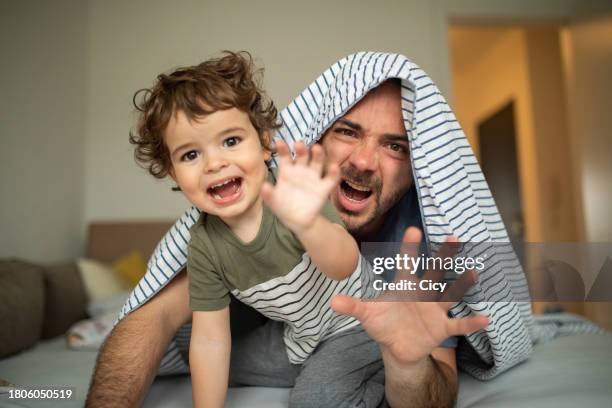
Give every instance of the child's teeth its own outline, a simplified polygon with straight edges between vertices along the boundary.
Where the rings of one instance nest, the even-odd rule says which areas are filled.
[[[233,178],[229,179],[223,182],[224,183],[217,184],[211,187],[213,188],[217,188],[225,185],[235,180],[236,179]]]
[[[217,199],[221,199],[222,197],[221,196],[217,194],[213,194],[214,198]]]

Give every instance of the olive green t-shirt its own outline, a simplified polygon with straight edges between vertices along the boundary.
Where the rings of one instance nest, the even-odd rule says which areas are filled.
[[[198,221],[191,229],[191,238],[188,250],[188,261],[187,265],[189,282],[190,302],[191,309],[195,311],[210,311],[221,310],[230,303],[230,292],[236,289],[241,292],[267,281],[286,275],[300,262],[305,251],[296,236],[264,205],[262,220],[257,234],[254,240],[248,243],[243,242],[218,216],[202,213]],[[328,199],[322,210],[322,215],[333,223],[344,225]],[[275,176],[269,173],[269,178],[274,182]]]

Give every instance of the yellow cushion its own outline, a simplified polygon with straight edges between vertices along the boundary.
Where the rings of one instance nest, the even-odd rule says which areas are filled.
[[[139,251],[133,251],[128,254],[119,258],[112,264],[112,268],[119,273],[120,276],[133,288],[145,274],[147,269],[147,265],[142,255]]]
[[[94,303],[123,292],[127,289],[131,289],[127,286],[127,282],[117,271],[105,264],[91,259],[82,258],[77,260],[77,264],[83,281],[88,298],[90,303]]]

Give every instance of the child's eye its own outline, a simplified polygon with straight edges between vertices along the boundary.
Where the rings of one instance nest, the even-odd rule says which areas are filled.
[[[231,147],[236,145],[240,143],[241,139],[240,138],[236,136],[231,136],[233,137],[229,137],[223,141],[223,146],[226,147]]]
[[[180,159],[182,161],[192,161],[196,159],[199,155],[199,153],[198,152],[194,150],[190,150],[182,155]]]

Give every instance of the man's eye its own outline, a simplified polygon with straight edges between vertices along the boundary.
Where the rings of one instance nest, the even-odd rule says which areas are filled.
[[[407,154],[408,150],[407,147],[401,144],[395,143],[390,143],[386,146],[388,146],[388,148],[394,152],[402,153],[403,154]]]
[[[335,133],[350,137],[354,137],[356,136],[356,132],[352,129],[348,128],[336,128],[335,131]]]
[[[241,139],[239,137],[233,136],[232,137],[228,137],[228,138],[224,140],[223,145],[225,147],[231,147],[236,145],[240,143]]]
[[[195,160],[198,156],[199,154],[198,152],[194,150],[190,150],[182,155],[181,157],[181,161],[191,161]]]

